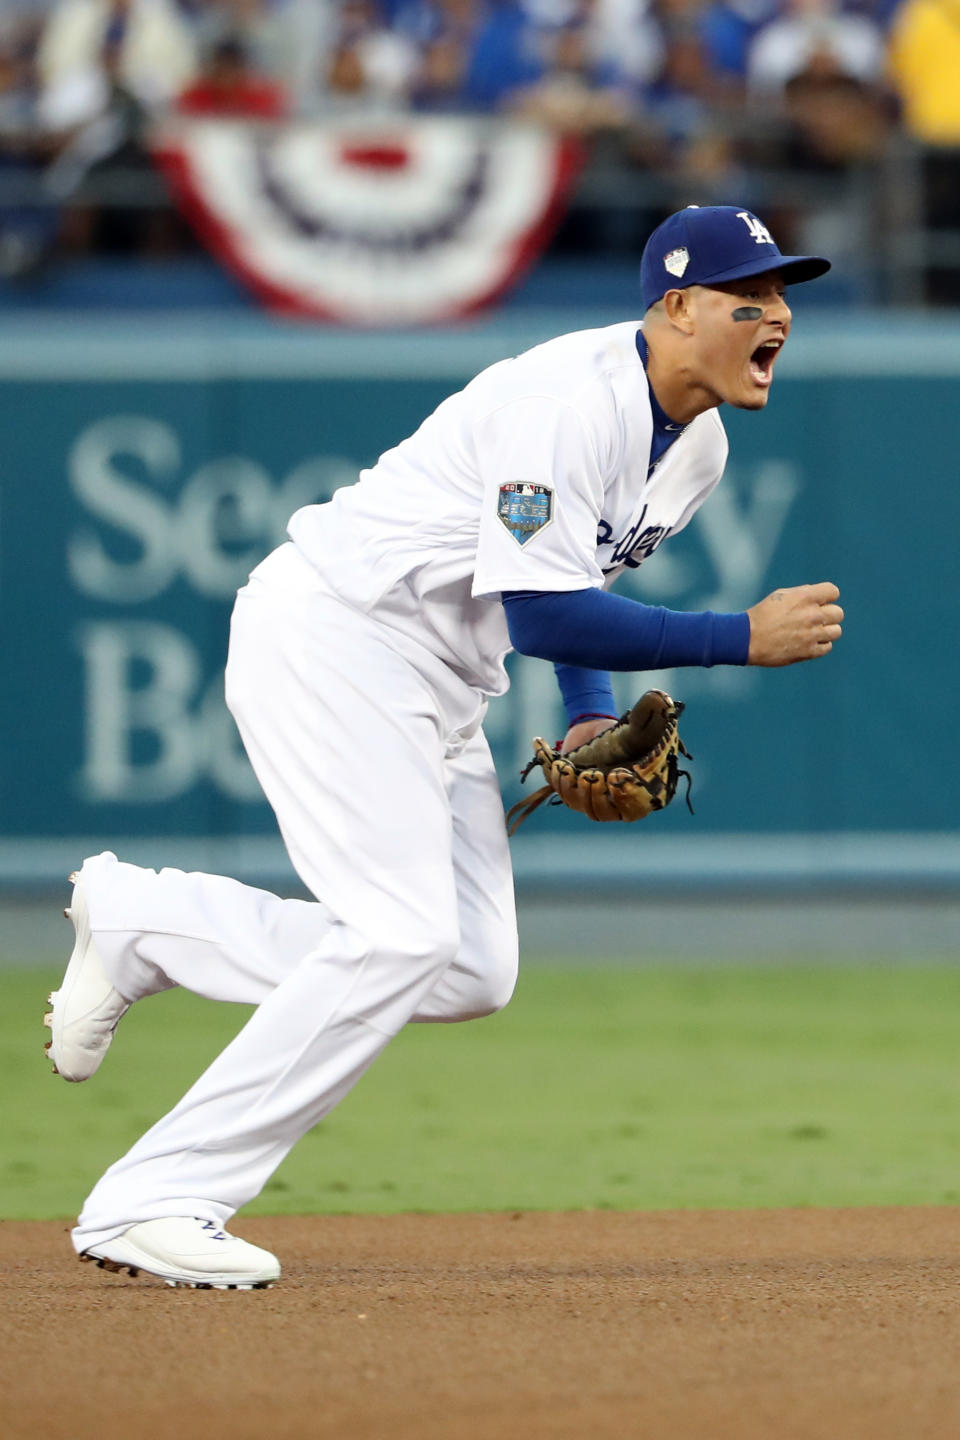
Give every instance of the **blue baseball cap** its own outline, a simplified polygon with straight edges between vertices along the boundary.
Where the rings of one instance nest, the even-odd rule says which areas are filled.
[[[666,291],[696,285],[710,286],[775,270],[781,271],[785,282],[792,283],[815,279],[830,270],[831,262],[821,257],[783,255],[767,228],[752,212],[735,206],[690,206],[669,216],[651,235],[644,248],[641,263],[641,287],[644,310],[662,298]]]

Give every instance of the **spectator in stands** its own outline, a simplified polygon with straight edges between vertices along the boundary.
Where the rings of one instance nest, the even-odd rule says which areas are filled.
[[[471,4],[466,0],[404,0],[397,22],[411,34],[417,34],[425,57],[414,99],[421,108],[458,107],[473,112],[520,112],[580,133],[622,124],[624,115],[633,109],[636,92],[657,68],[660,55],[659,31],[647,13],[647,0],[502,0]]]
[[[883,77],[885,61],[885,38],[879,26],[865,16],[842,11],[837,0],[788,0],[786,13],[770,22],[759,31],[749,50],[747,80],[751,96],[767,105],[783,97],[786,85],[794,77],[823,65],[866,84],[878,84]]]
[[[455,111],[469,108],[466,99],[466,83],[477,35],[486,18],[485,7],[470,0],[411,0],[398,9],[395,28],[415,47],[418,56],[411,86],[411,102],[418,111]]]
[[[691,196],[704,196],[704,203],[721,201],[732,192],[748,199],[751,189],[741,163],[730,80],[713,67],[704,22],[704,12],[698,0],[658,0],[656,12],[663,36],[663,55],[659,72],[643,94],[643,129],[634,147],[635,157],[656,173],[665,189],[663,207],[668,212],[688,202]]]
[[[148,148],[147,133],[150,118],[173,101],[184,80],[193,74],[196,62],[190,31],[168,0],[59,0],[42,37],[38,60],[45,85],[40,99],[40,119],[58,153],[43,177],[46,191],[63,202],[60,243],[68,250],[94,250],[109,253],[168,253],[179,225],[157,177]]]
[[[508,99],[510,112],[523,118],[535,120],[560,132],[585,136],[601,131],[623,130],[630,122],[635,109],[635,90],[612,61],[596,62],[591,52],[590,37],[585,15],[578,15],[573,21],[542,34],[540,48],[543,75],[534,85],[520,89]]]
[[[195,74],[197,57],[190,30],[171,0],[58,0],[44,31],[37,60],[42,85],[41,118],[49,130],[67,132],[103,113],[115,82],[148,112],[172,102]]]
[[[889,72],[902,106],[903,117],[907,130],[922,149],[922,214],[909,217],[930,231],[936,249],[940,247],[942,234],[946,253],[941,260],[935,254],[924,279],[927,299],[960,305],[960,268],[955,259],[960,241],[960,4],[955,0],[905,0],[894,19],[889,48]]]
[[[805,67],[788,78],[782,92],[777,146],[771,157],[777,167],[797,176],[835,177],[843,183],[810,188],[802,203],[787,203],[771,207],[779,232],[790,238],[790,244],[829,243],[834,264],[834,283],[848,283],[855,294],[864,282],[862,258],[875,243],[873,232],[883,221],[865,205],[863,191],[845,182],[850,173],[874,166],[884,154],[894,117],[888,93],[880,83],[848,73],[838,57],[825,49],[812,52]]]
[[[47,149],[39,132],[36,116],[37,94],[33,61],[34,27],[20,16],[0,19],[0,180],[4,185],[0,200],[0,278],[24,277],[42,263],[55,239],[57,213],[41,198],[39,179],[47,158]],[[37,186],[38,200],[33,204],[14,188],[7,192],[6,186],[22,183],[29,188],[31,178]]]
[[[609,75],[616,75],[618,83],[637,89],[651,82],[662,64],[663,46],[661,29],[649,0],[524,0],[524,9],[541,26],[579,26],[583,34],[583,42],[589,64],[597,71]]]
[[[406,106],[416,76],[417,56],[415,48],[405,36],[389,27],[382,7],[371,0],[343,0],[339,20],[318,98],[325,108],[374,110],[395,110]]]
[[[465,109],[482,112],[494,112],[510,104],[520,91],[539,82],[545,74],[544,58],[539,48],[540,26],[536,18],[525,11],[519,0],[502,0],[499,4],[479,5],[480,19],[472,41],[469,62],[464,78],[463,95]]]
[[[890,37],[889,54],[889,71],[901,101],[906,127],[915,138],[927,145],[952,147],[960,146],[960,3],[956,0],[905,0],[895,17]]]
[[[287,98],[281,86],[271,79],[254,71],[250,64],[247,52],[241,39],[226,37],[215,45],[196,78],[179,97],[176,107],[180,112],[193,115],[226,116],[279,120],[288,112]]]
[[[335,0],[179,0],[181,11],[189,20],[200,54],[209,57],[221,42],[234,39],[241,42],[251,71],[280,86],[293,109],[305,108],[305,96],[315,89],[334,35],[337,21]]]
[[[37,100],[35,68],[32,62],[32,37],[26,25],[0,22],[0,147],[7,153],[21,153],[26,149],[34,149],[37,128],[36,119]]]
[[[792,126],[792,135],[787,148],[786,159],[791,168],[806,170],[844,170],[852,166],[873,162],[881,155],[888,137],[893,116],[882,88],[852,76],[823,55],[814,58],[806,68],[788,81],[785,88],[786,115]]]
[[[893,113],[884,77],[884,37],[878,25],[866,16],[841,12],[831,0],[792,0],[792,13],[764,28],[751,50],[749,66],[750,95],[758,114],[766,113],[775,99],[787,125],[778,159],[789,168],[809,172],[843,171],[876,161],[885,149]],[[844,246],[839,240],[835,248],[841,257]]]
[[[758,33],[778,15],[780,8],[779,0],[712,0],[708,0],[700,19],[701,32],[709,62],[716,76],[737,94],[741,93],[745,84],[750,49]]]
[[[883,151],[889,127],[888,98],[883,85],[885,40],[880,26],[866,15],[841,10],[838,0],[789,0],[785,13],[761,29],[749,50],[747,78],[748,115],[754,115],[753,133],[744,144],[749,159],[785,171],[841,178],[853,168],[873,164]],[[834,281],[857,274],[856,259],[869,243],[870,216],[848,184],[829,190],[818,188],[801,204],[788,202],[767,207],[778,230],[793,244],[827,244],[835,261]]]
[[[663,53],[659,72],[645,91],[645,109],[648,118],[673,151],[717,127],[714,118],[722,103],[723,93],[719,78],[711,66],[702,28],[700,8],[694,0],[659,0],[657,12],[663,35]]]

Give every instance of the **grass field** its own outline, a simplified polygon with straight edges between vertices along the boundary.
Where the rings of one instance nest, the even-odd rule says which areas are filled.
[[[303,1140],[250,1210],[255,1213],[368,1212],[599,1208],[637,1209],[934,1204],[960,1202],[960,968],[891,965],[596,969],[527,967],[513,1004],[500,1016],[463,1026],[409,1026],[339,1110]],[[172,991],[139,1005],[125,1019],[104,1069],[89,1084],[71,1087],[52,1075],[42,1055],[44,999],[60,973],[36,970],[0,972],[0,1080],[4,1095],[0,1172],[0,1216],[17,1219],[71,1217],[100,1172],[169,1107],[242,1023],[246,1012]]]

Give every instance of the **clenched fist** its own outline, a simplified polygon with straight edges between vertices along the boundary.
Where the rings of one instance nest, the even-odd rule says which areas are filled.
[[[764,666],[782,666],[826,655],[842,634],[841,623],[845,614],[838,604],[839,590],[829,581],[774,591],[747,612],[751,628],[748,664]]]

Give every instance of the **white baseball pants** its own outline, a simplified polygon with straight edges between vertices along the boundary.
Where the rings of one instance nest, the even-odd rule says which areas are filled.
[[[78,1252],[153,1217],[189,1215],[222,1223],[258,1193],[296,1141],[337,1103],[408,1020],[457,1021],[492,1013],[508,1002],[516,980],[517,940],[511,869],[498,781],[482,730],[484,698],[416,642],[333,598],[293,546],[285,545],[266,560],[236,598],[226,678],[228,702],[298,873],[319,903],[283,899],[225,877],[133,867],[107,853],[85,861],[83,879],[95,941],[117,989],[131,1001],[179,984],[205,997],[258,1004],[252,1018],[174,1109],[108,1170],[88,1198],[73,1237]]]

